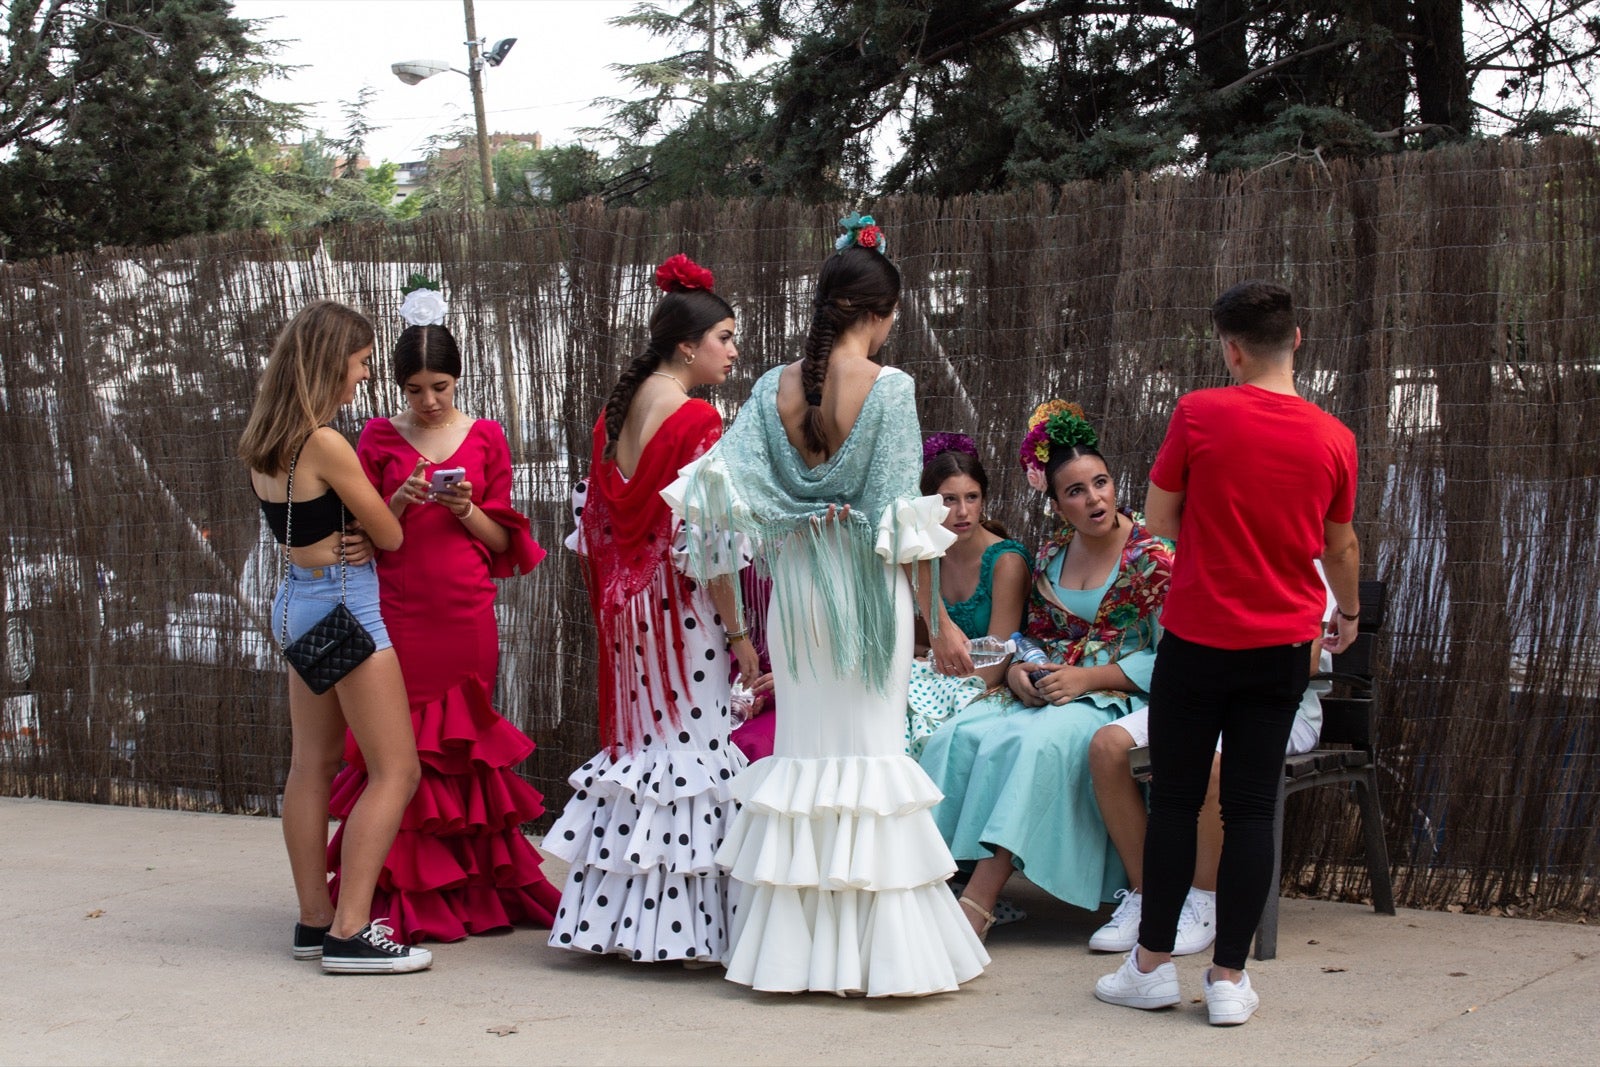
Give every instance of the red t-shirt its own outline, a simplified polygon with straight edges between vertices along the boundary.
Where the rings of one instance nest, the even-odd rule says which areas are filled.
[[[1323,555],[1325,522],[1350,523],[1354,512],[1357,464],[1354,434],[1338,420],[1304,399],[1245,385],[1196,391],[1179,398],[1149,478],[1162,490],[1185,493],[1175,562],[1161,623],[1184,640],[1216,648],[1242,649],[1294,643],[1317,637],[1327,598],[1313,561]]]

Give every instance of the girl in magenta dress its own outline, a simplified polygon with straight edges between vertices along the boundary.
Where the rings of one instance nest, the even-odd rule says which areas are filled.
[[[498,422],[467,417],[453,405],[461,355],[448,329],[432,320],[443,315],[435,293],[417,289],[401,308],[411,325],[395,345],[395,375],[407,398],[408,410],[392,419],[375,418],[364,427],[357,449],[362,466],[405,529],[403,547],[378,556],[381,609],[403,671],[423,774],[387,859],[372,904],[401,942],[446,941],[521,924],[549,926],[560,893],[544,877],[539,856],[519,828],[543,814],[542,796],[512,770],[534,750],[533,741],[499,715],[492,705],[499,655],[494,579],[525,573],[546,555],[530,534],[528,520],[510,505],[512,477],[508,443]],[[347,745],[348,766],[335,782],[330,810],[342,819],[366,785],[360,752]],[[461,484],[438,494],[429,489],[435,471],[464,468]],[[337,881],[337,838],[328,852]]]

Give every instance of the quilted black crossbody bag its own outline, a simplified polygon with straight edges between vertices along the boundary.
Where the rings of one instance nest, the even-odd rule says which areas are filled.
[[[288,639],[288,595],[284,599],[280,645],[285,656],[313,693],[323,694],[375,652],[375,642],[345,604],[347,567],[344,544],[341,537],[340,552],[341,601],[305,633],[291,643]],[[286,568],[292,537],[292,506],[294,473],[299,453],[297,449],[289,469],[286,510],[284,558]]]

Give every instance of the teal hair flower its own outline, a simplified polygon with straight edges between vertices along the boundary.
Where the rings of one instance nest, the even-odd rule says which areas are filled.
[[[839,225],[846,231],[837,238],[835,244],[836,251],[843,251],[852,246],[875,249],[881,254],[886,254],[886,237],[872,216],[855,212],[839,219]]]

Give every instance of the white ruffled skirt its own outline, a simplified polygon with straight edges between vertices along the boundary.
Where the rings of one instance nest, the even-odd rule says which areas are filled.
[[[745,766],[744,756],[729,741],[729,664],[720,626],[675,627],[662,623],[637,636],[630,675],[640,678],[640,748],[600,752],[568,777],[575,793],[543,841],[544,849],[571,864],[549,937],[550,946],[583,952],[619,954],[636,961],[722,960],[728,943],[732,908],[729,879],[714,860],[733,815],[732,782]],[[684,640],[686,678],[674,663],[667,678],[657,677],[655,642]],[[664,602],[667,573],[663,567],[654,583],[639,594],[649,605]],[[711,620],[715,613],[703,585],[693,593],[699,619]],[[669,690],[677,694],[678,722],[665,714]]]
[[[943,795],[902,748],[911,648],[910,586],[895,566],[897,608],[896,671],[883,693],[834,674],[826,630],[810,602],[789,613],[775,603],[767,618],[779,709],[774,754],[734,778],[733,794],[740,807],[717,858],[740,886],[727,961],[728,979],[766,991],[816,991],[871,996],[919,996],[954,990],[980,973],[990,960],[945,882],[956,868],[930,814]],[[799,651],[791,666],[784,618],[802,619],[810,651]],[[781,555],[777,566],[806,566],[806,552]],[[777,588],[812,589],[811,581],[779,582]]]

